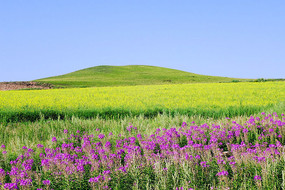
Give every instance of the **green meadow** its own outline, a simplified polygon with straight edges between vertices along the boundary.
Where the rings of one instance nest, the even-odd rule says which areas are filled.
[[[130,65],[128,66],[98,66],[84,69],[70,73],[62,75],[51,77],[35,80],[36,82],[40,82],[52,84],[56,87],[72,88],[75,87],[92,87],[115,86],[145,85],[168,84],[196,83],[228,82],[248,81],[248,79],[231,78],[225,77],[213,76],[201,75],[193,73],[172,69],[161,67],[142,65]]]

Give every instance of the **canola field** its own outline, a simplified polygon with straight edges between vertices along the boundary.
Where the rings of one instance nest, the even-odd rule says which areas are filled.
[[[263,83],[246,82],[242,83],[181,84],[173,85],[156,85],[134,86],[112,87],[64,89],[38,90],[6,91],[0,92],[0,118],[11,121],[30,120],[36,120],[43,116],[47,118],[54,118],[70,116],[89,117],[94,117],[98,116],[111,118],[129,115],[136,115],[143,114],[146,116],[153,116],[163,112],[171,114],[177,113],[191,115],[199,115],[209,117],[218,117],[242,115],[248,115],[271,109],[284,111],[285,91],[285,82],[265,82]]]

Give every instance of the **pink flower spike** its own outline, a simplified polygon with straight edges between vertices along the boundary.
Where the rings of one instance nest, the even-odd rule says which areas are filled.
[[[57,142],[57,141],[56,137],[52,137],[52,142]]]

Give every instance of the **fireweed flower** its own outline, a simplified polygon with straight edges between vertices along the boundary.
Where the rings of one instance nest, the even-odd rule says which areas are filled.
[[[105,135],[104,134],[100,134],[99,133],[98,138],[101,139],[105,138]]]
[[[270,128],[269,131],[270,133],[274,132],[274,129]]]
[[[207,164],[207,162],[200,162],[200,165],[203,167],[209,167]]]
[[[80,166],[77,166],[77,171],[81,172],[85,172],[84,167],[82,165],[78,165]]]
[[[3,144],[2,146],[1,144],[1,148],[4,149],[7,147]]]
[[[105,177],[101,175],[98,176],[93,178],[92,178],[89,179],[90,184],[91,183],[97,183],[101,181],[104,181],[105,179]]]
[[[17,183],[6,183],[5,185],[4,183],[4,188],[7,189],[11,190],[16,189],[18,189]]]
[[[23,146],[22,149],[25,150],[28,148],[25,146]]]
[[[57,141],[56,137],[52,137],[52,142],[57,142]]]
[[[5,176],[5,170],[1,168],[0,169],[0,176]]]
[[[254,180],[262,180],[261,176],[258,175],[254,177]]]
[[[137,130],[137,128],[132,126],[133,125],[129,126],[128,125],[127,129],[130,133],[131,130]]]
[[[228,172],[226,171],[223,171],[219,172],[215,175],[218,176],[227,176],[228,174]]]
[[[28,149],[28,153],[30,153],[34,152],[33,149]]]
[[[218,159],[217,162],[219,164],[226,164],[226,162],[222,159]]]
[[[244,128],[243,131],[243,133],[248,133],[248,129]]]
[[[137,138],[140,140],[142,140],[142,135],[141,134],[137,134]]]
[[[64,133],[67,134],[68,132],[68,130],[66,129],[64,129]]]
[[[200,155],[196,155],[195,158],[197,159],[201,159],[201,156]]]
[[[45,180],[41,182],[45,185],[50,185],[51,184],[50,180]]]
[[[98,182],[97,178],[93,177],[95,178],[90,178],[89,181],[91,183],[97,183]]]
[[[107,171],[103,171],[103,175],[109,175],[111,173],[110,170],[105,170]]]
[[[108,140],[105,144],[105,148],[111,148],[112,145]]]
[[[127,129],[128,131],[132,131],[131,130],[133,126],[128,126]]]
[[[32,182],[32,180],[30,179],[21,179],[20,182],[20,186],[30,186]]]

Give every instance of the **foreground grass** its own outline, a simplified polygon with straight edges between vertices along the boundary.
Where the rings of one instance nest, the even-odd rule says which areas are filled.
[[[54,119],[75,116],[83,118],[91,118],[98,115],[102,118],[121,118],[127,116],[136,116],[143,114],[147,117],[152,117],[161,113],[176,114],[199,115],[203,117],[208,117],[221,118],[226,116],[231,117],[242,115],[249,115],[272,109],[276,111],[280,111],[284,110],[285,94],[285,82],[268,82],[264,83],[228,83],[196,84],[158,85],[139,86],[117,87],[88,88],[80,89],[59,89],[36,91],[37,90],[0,92],[0,121],[34,121],[39,119],[43,116]]]
[[[285,140],[284,136],[285,116],[277,113],[272,115],[259,114],[250,117],[223,118],[218,120],[196,116],[192,117],[184,115],[159,115],[153,118],[135,117],[127,117],[121,120],[107,120],[98,118],[85,120],[74,117],[70,120],[42,120],[35,122],[0,124],[0,144],[6,145],[0,158],[0,183],[12,189],[15,184],[22,189],[110,189],[183,189],[243,189],[284,189],[285,158],[284,151]],[[3,170],[12,172],[3,175]]]
[[[111,132],[117,137],[120,135],[125,137],[129,134],[126,128],[131,125],[138,127],[138,132],[149,135],[155,131],[155,129],[159,127],[168,129],[175,126],[180,126],[184,122],[190,123],[194,121],[198,124],[220,122],[224,122],[228,121],[224,118],[218,120],[211,118],[207,118],[199,116],[190,116],[178,114],[173,116],[166,114],[160,114],[155,117],[147,118],[143,115],[135,116],[129,116],[119,119],[103,119],[99,117],[88,119],[84,119],[76,117],[72,117],[68,119],[51,120],[51,119],[46,120],[43,116],[40,120],[33,122],[20,122],[0,123],[0,142],[7,145],[7,150],[12,153],[19,154],[21,151],[21,147],[29,145],[29,147],[35,148],[38,143],[45,145],[52,145],[51,138],[54,137],[62,138],[66,135],[62,131],[67,128],[71,133],[76,133],[76,131],[84,131],[90,134],[97,134],[101,133],[108,134]],[[241,118],[237,119],[241,121]]]

